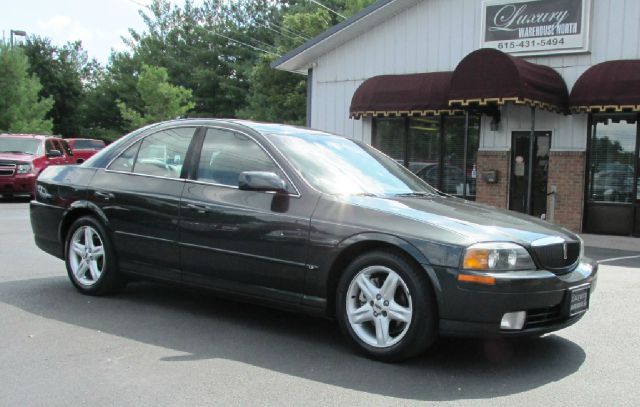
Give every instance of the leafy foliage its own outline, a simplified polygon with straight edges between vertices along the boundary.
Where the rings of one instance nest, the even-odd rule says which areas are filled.
[[[54,104],[47,117],[53,120],[53,131],[58,134],[75,135],[80,134],[80,118],[78,111],[84,94],[83,81],[89,68],[88,54],[83,50],[80,42],[68,43],[61,47],[53,46],[49,39],[33,36],[28,38],[26,43],[22,48],[29,61],[29,73],[38,76],[42,84],[40,96],[44,98],[50,97],[54,100]]]
[[[142,108],[138,110],[128,107],[125,102],[119,101],[118,106],[124,121],[128,124],[130,129],[138,128],[150,123],[176,118],[184,115],[196,105],[192,100],[192,91],[183,87],[173,85],[168,82],[169,77],[166,69],[161,67],[155,67],[147,65],[142,65],[142,71],[139,76],[136,87],[142,101]]]
[[[42,86],[37,76],[28,74],[29,67],[28,60],[21,49],[11,48],[4,43],[0,43],[0,96],[0,130],[16,133],[42,133],[49,134],[52,130],[52,120],[45,117],[51,109],[54,102],[52,98],[43,98],[39,96]]]
[[[26,67],[29,81],[38,76],[43,83],[28,82],[42,99],[40,106],[46,111],[42,124],[52,123],[54,131],[65,136],[82,135],[110,140],[143,123],[188,114],[193,117],[235,117],[301,124],[305,122],[307,75],[274,70],[270,65],[273,61],[326,29],[374,2],[374,0],[319,0],[327,9],[307,0],[205,0],[201,2],[186,0],[181,4],[168,0],[153,0],[149,6],[138,11],[145,24],[145,30],[130,30],[125,40],[129,50],[113,53],[106,67],[89,58],[79,42],[56,46],[46,38],[30,37],[24,47],[29,63]],[[8,117],[9,113],[1,104],[0,117]]]

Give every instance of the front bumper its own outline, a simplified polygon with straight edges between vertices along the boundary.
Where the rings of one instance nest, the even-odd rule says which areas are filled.
[[[578,286],[589,285],[590,294],[595,291],[597,280],[597,263],[584,257],[573,271],[560,275],[544,270],[491,273],[496,279],[496,284],[490,286],[457,281],[458,270],[449,269],[441,270],[439,274],[442,291],[439,301],[440,313],[439,329],[442,336],[479,336],[483,337],[540,335],[567,327],[575,323],[583,317],[585,313],[569,316],[568,302],[570,298],[569,290]],[[527,315],[523,328],[519,330],[501,330],[500,323],[504,313],[526,311]]]
[[[37,176],[31,173],[27,174],[15,174],[12,176],[0,176],[0,194],[6,195],[23,194],[28,194],[35,197],[35,183]]]

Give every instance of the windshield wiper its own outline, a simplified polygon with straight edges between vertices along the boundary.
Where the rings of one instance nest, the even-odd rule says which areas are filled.
[[[410,193],[400,193],[394,194],[394,196],[405,197],[419,197],[432,196],[435,194],[424,192],[412,192]]]
[[[0,151],[0,153],[7,153],[20,154],[24,154],[33,155],[33,153],[21,151],[15,150],[10,150],[6,151]]]

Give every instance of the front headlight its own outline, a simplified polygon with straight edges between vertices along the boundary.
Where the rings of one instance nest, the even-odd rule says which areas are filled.
[[[31,164],[18,164],[16,168],[17,175],[18,174],[25,174],[31,172],[32,168]]]
[[[488,243],[480,243],[472,245],[465,250],[462,267],[467,270],[486,271],[530,270],[536,268],[535,264],[528,252],[525,248],[515,243],[499,242],[492,242]]]

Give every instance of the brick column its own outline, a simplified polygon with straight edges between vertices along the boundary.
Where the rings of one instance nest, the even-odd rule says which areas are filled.
[[[549,158],[548,191],[550,192],[555,185],[557,192],[556,192],[554,216],[553,222],[563,226],[575,232],[581,232],[582,228],[582,221],[584,205],[584,190],[586,153],[583,151],[550,151]]]
[[[507,208],[508,186],[509,164],[509,151],[478,151],[477,156],[477,173],[476,196],[477,202],[486,204],[501,208]],[[487,183],[483,178],[482,173],[487,170],[496,170],[498,173],[498,182],[493,184]]]

